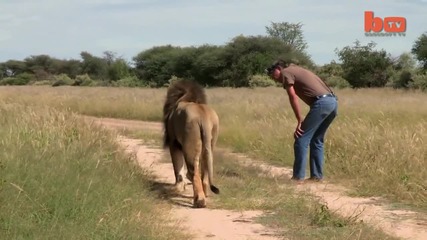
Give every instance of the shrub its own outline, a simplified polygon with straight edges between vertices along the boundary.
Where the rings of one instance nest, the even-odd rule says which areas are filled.
[[[413,79],[413,74],[411,71],[407,70],[402,70],[393,75],[391,81],[392,79],[391,86],[394,88],[408,88],[412,85]]]
[[[332,76],[328,78],[327,79],[326,83],[331,87],[340,89],[345,88],[350,88],[351,86],[349,82],[343,78],[338,76]]]
[[[130,77],[123,78],[117,81],[113,82],[113,86],[118,87],[140,87],[145,85],[135,76],[128,76]]]
[[[97,86],[98,84],[92,79],[91,78],[88,74],[85,74],[81,75],[77,75],[73,84],[71,85],[76,86]]]
[[[276,86],[276,82],[269,77],[265,75],[254,75],[249,77],[249,87],[253,88],[258,87],[265,87]]]
[[[5,78],[0,81],[0,85],[25,85],[27,84],[34,79],[34,75],[27,73],[21,73],[23,74],[19,74],[14,77],[9,77]]]
[[[423,74],[417,74],[413,76],[413,81],[410,85],[410,87],[411,87],[425,91],[427,91],[427,74],[425,73]]]
[[[53,87],[67,85],[71,85],[73,84],[73,80],[66,74],[59,74],[54,76],[54,81],[52,85]]]
[[[174,75],[172,75],[170,79],[169,78],[168,82],[163,85],[163,87],[168,87],[172,84],[177,81],[183,80],[183,78],[180,78]],[[151,85],[149,82],[149,86]]]
[[[32,84],[33,85],[37,86],[48,85],[52,85],[52,81],[48,80],[40,80],[42,81],[37,81]]]

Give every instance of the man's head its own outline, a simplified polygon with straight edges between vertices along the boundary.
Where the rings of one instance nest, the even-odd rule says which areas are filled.
[[[288,67],[289,65],[290,64],[283,60],[278,60],[269,67],[265,69],[265,73],[269,76],[276,81],[279,81],[280,79],[280,73],[282,69]]]

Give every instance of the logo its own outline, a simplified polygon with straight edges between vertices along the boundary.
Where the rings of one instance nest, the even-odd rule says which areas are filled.
[[[402,17],[386,17],[383,19],[379,17],[374,17],[374,12],[370,11],[365,11],[364,16],[364,24],[365,36],[405,36],[406,28],[406,18]]]

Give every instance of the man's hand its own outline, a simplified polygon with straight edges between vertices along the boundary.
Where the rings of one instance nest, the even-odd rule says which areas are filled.
[[[296,129],[294,133],[294,138],[297,139],[297,138],[301,137],[304,132],[301,128],[302,122],[298,122]]]

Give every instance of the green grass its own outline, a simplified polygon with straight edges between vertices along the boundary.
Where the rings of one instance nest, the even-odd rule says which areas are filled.
[[[17,104],[7,104],[0,101],[0,239],[157,239],[169,239],[178,237],[187,238],[167,216],[168,205],[156,201],[149,191],[149,176],[134,164],[133,160],[122,152],[115,143],[115,135],[97,127],[87,125],[74,114],[55,110],[48,107],[30,107]]]
[[[427,210],[427,171],[423,171],[427,163],[427,94],[421,92],[386,89],[365,89],[355,90],[348,89],[337,91],[339,98],[339,114],[326,135],[325,175],[328,180],[349,186],[353,190],[352,194],[363,196],[382,196],[395,203],[408,205],[421,210]],[[207,90],[209,103],[216,109],[220,118],[220,133],[219,144],[254,157],[282,166],[291,166],[293,161],[293,139],[292,134],[296,125],[296,121],[285,92],[282,88],[269,88],[247,89],[215,88]],[[81,114],[155,121],[159,121],[166,89],[87,88],[57,87],[0,87],[0,99],[9,102],[19,102],[30,105],[48,105],[60,109],[69,109]],[[302,104],[304,113],[309,110]]]

